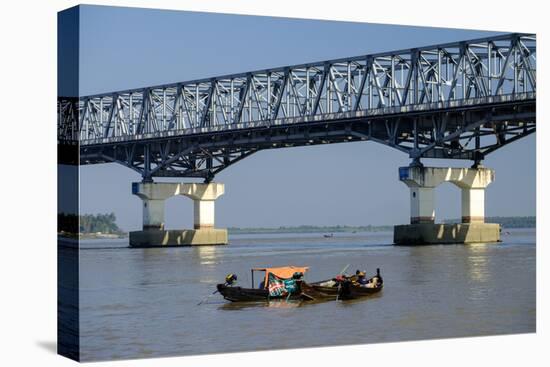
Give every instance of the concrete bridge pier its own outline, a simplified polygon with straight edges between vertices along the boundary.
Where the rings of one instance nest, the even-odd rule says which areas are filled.
[[[411,213],[410,224],[394,226],[394,243],[404,245],[442,243],[483,243],[500,241],[500,225],[484,223],[484,214],[485,189],[494,179],[494,170],[481,167],[471,168],[425,167],[416,164],[416,166],[404,167],[399,168],[399,179],[409,187]],[[450,182],[461,188],[461,208],[462,214],[461,223],[453,224],[435,224],[435,200],[434,189],[443,182]]]
[[[215,211],[215,200],[224,193],[224,185],[220,183],[169,183],[147,182],[134,182],[132,186],[132,193],[142,199],[143,205],[143,227],[141,231],[130,232],[129,242],[132,247],[184,246],[203,245],[224,245],[228,243],[227,229],[216,229],[214,225]],[[188,229],[166,230],[164,225],[165,203],[167,199],[177,195],[181,195],[191,198],[194,203],[194,229]]]

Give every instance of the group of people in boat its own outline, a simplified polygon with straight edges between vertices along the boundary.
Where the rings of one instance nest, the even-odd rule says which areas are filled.
[[[379,287],[382,283],[382,279],[379,272],[373,277],[371,278],[367,278],[365,270],[361,270],[357,269],[354,275],[350,276],[343,274],[339,274],[334,278],[330,280],[323,282],[319,283],[320,286],[327,287],[335,287],[344,282],[349,282],[353,285],[368,288],[375,288]]]
[[[351,277],[350,281],[351,279],[352,284],[356,284],[363,287],[370,288],[376,288],[382,284],[382,279],[378,270],[377,273],[374,277],[370,278],[370,279],[366,277],[366,271],[363,271],[357,270],[355,275],[357,276],[355,278]]]

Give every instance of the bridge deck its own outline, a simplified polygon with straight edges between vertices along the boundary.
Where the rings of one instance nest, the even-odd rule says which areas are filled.
[[[77,98],[58,98],[60,145],[78,144],[83,165],[108,161],[120,162],[148,176],[165,175],[210,177],[233,162],[261,149],[360,140],[373,140],[408,153],[413,158],[429,157],[481,160],[486,155],[506,144],[535,131],[536,71],[536,36],[527,34],[508,34],[494,37],[285,67]]]

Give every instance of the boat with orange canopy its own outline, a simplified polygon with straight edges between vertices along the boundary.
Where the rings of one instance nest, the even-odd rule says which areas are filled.
[[[251,288],[246,288],[235,285],[238,276],[231,274],[227,275],[225,283],[217,285],[217,291],[227,300],[234,302],[243,302],[268,301],[271,299],[303,299],[301,288],[303,275],[309,270],[309,267],[301,266],[285,266],[283,267],[264,267],[251,269]],[[254,279],[257,272],[263,273],[263,278],[256,288]]]

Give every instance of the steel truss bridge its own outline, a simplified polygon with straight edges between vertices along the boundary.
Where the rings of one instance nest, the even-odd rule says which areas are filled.
[[[120,163],[140,173],[145,181],[158,177],[202,177],[208,183],[220,171],[258,151],[265,149],[360,141],[374,141],[407,153],[414,163],[423,158],[465,159],[478,163],[488,154],[536,131],[536,35],[515,33],[480,39],[270,69],[205,79],[74,98],[58,97],[58,144],[62,161],[66,151],[76,150],[78,164]]]

